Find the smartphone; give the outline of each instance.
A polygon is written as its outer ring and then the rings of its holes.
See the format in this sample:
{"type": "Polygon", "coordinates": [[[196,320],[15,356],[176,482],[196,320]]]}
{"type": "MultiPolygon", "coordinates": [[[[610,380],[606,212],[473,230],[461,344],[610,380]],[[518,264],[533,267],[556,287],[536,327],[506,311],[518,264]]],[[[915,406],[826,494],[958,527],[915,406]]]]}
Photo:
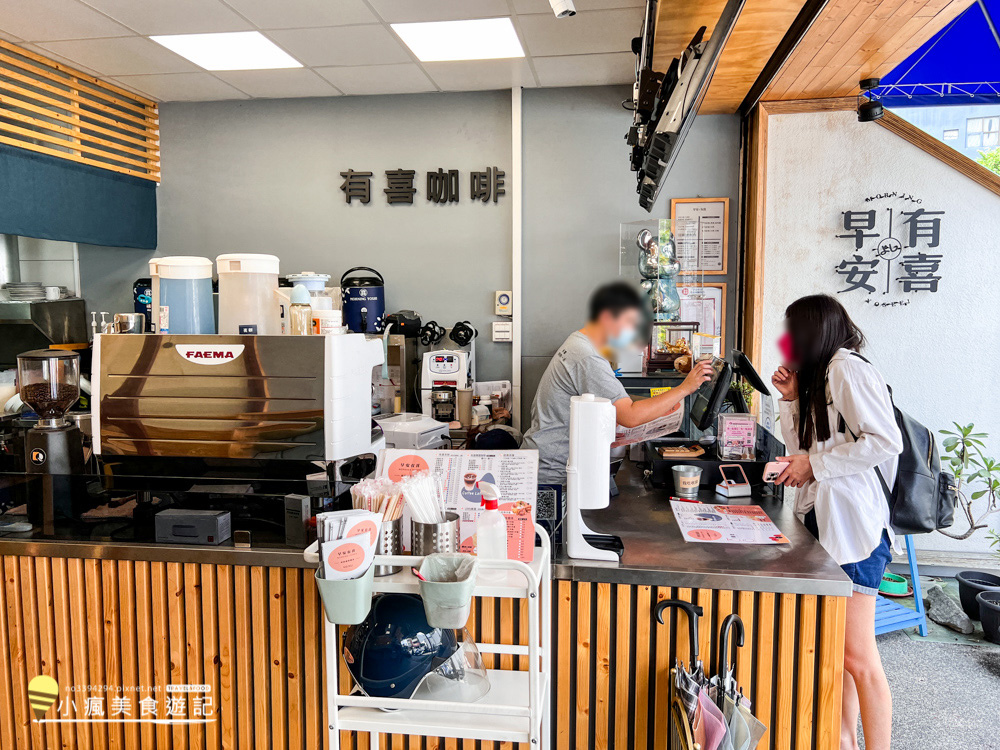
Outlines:
{"type": "Polygon", "coordinates": [[[775,482],[787,465],[786,463],[774,461],[766,464],[763,470],[763,481],[769,483],[775,482]]]}

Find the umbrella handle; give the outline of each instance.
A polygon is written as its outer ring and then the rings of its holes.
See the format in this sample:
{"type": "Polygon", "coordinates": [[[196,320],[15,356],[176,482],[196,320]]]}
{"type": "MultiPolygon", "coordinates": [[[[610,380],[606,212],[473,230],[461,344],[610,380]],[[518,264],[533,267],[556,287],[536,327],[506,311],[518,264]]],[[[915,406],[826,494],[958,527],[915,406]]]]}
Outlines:
{"type": "MultiPolygon", "coordinates": [[[[737,649],[743,646],[745,638],[745,631],[744,624],[739,615],[734,613],[726,617],[723,622],[720,630],[719,673],[723,686],[727,677],[729,666],[729,658],[735,664],[737,657],[737,649]],[[735,625],[736,635],[731,651],[731,658],[729,654],[730,631],[735,625]]],[[[724,699],[724,690],[720,691],[722,701],[724,699]]]]}
{"type": "Polygon", "coordinates": [[[658,603],[654,609],[654,614],[657,620],[660,624],[664,624],[663,615],[663,611],[669,607],[675,607],[684,610],[688,616],[689,634],[690,644],[692,652],[692,664],[698,661],[699,657],[698,648],[698,617],[703,614],[703,609],[699,606],[687,601],[675,599],[667,599],[658,603]]]}

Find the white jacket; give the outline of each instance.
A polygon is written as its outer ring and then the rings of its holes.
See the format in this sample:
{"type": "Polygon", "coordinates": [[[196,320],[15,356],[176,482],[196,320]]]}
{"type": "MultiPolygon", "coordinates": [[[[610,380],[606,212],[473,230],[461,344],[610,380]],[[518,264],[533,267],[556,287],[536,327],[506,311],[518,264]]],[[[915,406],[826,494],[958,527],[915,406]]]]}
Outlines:
{"type": "MultiPolygon", "coordinates": [[[[820,443],[814,441],[808,451],[814,478],[796,491],[795,510],[800,516],[815,509],[820,543],[839,565],[862,561],[870,556],[880,542],[883,530],[887,530],[894,548],[899,552],[891,527],[888,504],[874,468],[879,467],[889,487],[894,486],[899,454],[902,450],[902,437],[897,425],[886,383],[874,367],[842,348],[834,354],[827,371],[827,400],[831,438],[820,443]],[[858,439],[854,441],[848,431],[838,432],[841,414],[858,439]]],[[[780,426],[789,454],[804,454],[798,443],[799,402],[781,400],[780,405],[780,426]]]]}

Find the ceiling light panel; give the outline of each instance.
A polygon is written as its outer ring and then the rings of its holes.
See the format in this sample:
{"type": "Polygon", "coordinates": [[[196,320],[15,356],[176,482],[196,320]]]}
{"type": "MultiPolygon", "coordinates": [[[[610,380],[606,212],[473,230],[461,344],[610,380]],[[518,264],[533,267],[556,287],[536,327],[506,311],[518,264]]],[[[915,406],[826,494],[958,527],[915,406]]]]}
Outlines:
{"type": "Polygon", "coordinates": [[[525,54],[509,17],[471,20],[391,24],[392,28],[421,62],[435,62],[513,58],[523,58],[525,54]]]}
{"type": "Polygon", "coordinates": [[[303,65],[257,31],[246,32],[191,34],[152,36],[151,39],[205,69],[212,71],[226,71],[299,68],[303,65]]]}

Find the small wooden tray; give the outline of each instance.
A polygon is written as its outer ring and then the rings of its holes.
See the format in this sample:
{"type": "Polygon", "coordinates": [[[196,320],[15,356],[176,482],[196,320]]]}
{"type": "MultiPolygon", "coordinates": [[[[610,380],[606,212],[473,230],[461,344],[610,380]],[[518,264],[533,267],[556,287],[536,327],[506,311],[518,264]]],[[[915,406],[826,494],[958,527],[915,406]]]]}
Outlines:
{"type": "Polygon", "coordinates": [[[669,459],[692,459],[697,458],[705,454],[704,448],[698,444],[693,446],[662,446],[657,449],[661,457],[669,459]]]}

